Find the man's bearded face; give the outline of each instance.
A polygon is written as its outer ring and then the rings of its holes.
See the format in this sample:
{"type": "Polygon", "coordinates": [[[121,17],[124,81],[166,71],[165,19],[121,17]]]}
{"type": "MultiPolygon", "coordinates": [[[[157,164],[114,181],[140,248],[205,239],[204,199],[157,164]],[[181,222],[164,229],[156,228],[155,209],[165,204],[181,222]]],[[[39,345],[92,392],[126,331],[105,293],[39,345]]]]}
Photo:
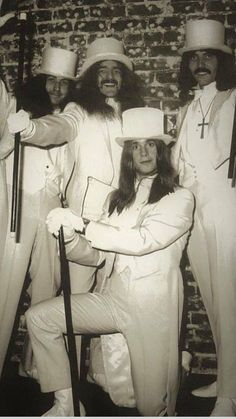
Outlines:
{"type": "Polygon", "coordinates": [[[198,83],[201,88],[216,80],[217,67],[218,63],[216,55],[210,51],[206,50],[200,50],[192,53],[189,59],[189,68],[193,76],[198,83]]]}
{"type": "Polygon", "coordinates": [[[48,75],[46,79],[46,83],[45,87],[47,92],[48,92],[52,106],[55,107],[59,106],[69,93],[69,80],[62,77],[52,76],[53,75],[48,75]]]}
{"type": "Polygon", "coordinates": [[[98,87],[101,93],[105,96],[109,98],[115,98],[117,95],[121,87],[122,79],[122,74],[121,67],[119,63],[119,62],[111,60],[107,60],[101,62],[98,69],[98,74],[97,79],[98,87]]]}

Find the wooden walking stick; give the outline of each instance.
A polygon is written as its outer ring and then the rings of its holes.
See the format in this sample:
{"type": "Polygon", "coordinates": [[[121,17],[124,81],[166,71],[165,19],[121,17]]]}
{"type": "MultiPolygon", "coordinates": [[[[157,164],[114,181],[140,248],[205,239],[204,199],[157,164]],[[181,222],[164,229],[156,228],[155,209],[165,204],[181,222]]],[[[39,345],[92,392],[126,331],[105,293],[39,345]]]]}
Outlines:
{"type": "Polygon", "coordinates": [[[70,368],[73,402],[74,412],[74,416],[80,416],[79,395],[79,383],[78,362],[77,357],[75,336],[73,332],[73,328],[71,306],[71,293],[70,278],[68,261],[66,256],[63,227],[61,225],[59,232],[59,247],[60,257],[61,279],[61,284],[63,293],[65,313],[66,324],[68,343],[68,353],[70,368]]]}
{"type": "MultiPolygon", "coordinates": [[[[20,147],[20,133],[15,133],[14,152],[13,172],[12,189],[12,195],[11,218],[10,231],[12,235],[16,237],[16,242],[20,238],[18,237],[19,229],[18,221],[19,217],[19,171],[20,147]]],[[[26,27],[27,14],[22,12],[19,16],[20,24],[19,52],[18,67],[18,79],[17,77],[18,86],[22,86],[21,85],[23,81],[24,67],[25,41],[26,27]]],[[[16,111],[21,110],[21,102],[18,97],[16,107],[16,111]]]]}

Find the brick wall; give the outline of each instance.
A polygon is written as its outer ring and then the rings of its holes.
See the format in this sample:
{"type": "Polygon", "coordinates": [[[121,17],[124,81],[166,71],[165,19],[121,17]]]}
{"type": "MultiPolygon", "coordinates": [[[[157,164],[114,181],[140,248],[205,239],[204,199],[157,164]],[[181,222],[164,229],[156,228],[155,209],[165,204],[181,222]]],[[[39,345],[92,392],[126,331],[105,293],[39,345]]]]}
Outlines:
{"type": "MultiPolygon", "coordinates": [[[[34,28],[31,69],[33,73],[39,64],[42,49],[46,43],[50,43],[54,46],[64,47],[79,52],[81,66],[87,46],[96,36],[107,36],[111,35],[123,40],[128,55],[133,59],[136,71],[143,79],[146,85],[145,101],[149,105],[163,109],[170,119],[174,123],[179,104],[178,97],[178,88],[176,83],[180,59],[177,52],[184,39],[184,24],[188,19],[203,17],[217,19],[225,24],[227,42],[232,48],[236,48],[236,2],[232,0],[184,0],[158,0],[154,1],[140,0],[72,0],[21,0],[17,2],[19,10],[31,12],[34,23],[34,28]]],[[[193,362],[193,371],[200,373],[214,373],[216,365],[214,347],[206,313],[196,284],[188,266],[184,275],[188,299],[188,319],[187,336],[195,355],[193,362]]],[[[10,20],[1,31],[1,42],[0,49],[3,74],[9,88],[13,89],[13,82],[17,75],[18,45],[18,36],[16,32],[16,21],[10,20]]],[[[14,7],[15,1],[8,0],[5,9],[7,11],[14,7]]],[[[26,64],[25,68],[26,74],[30,67],[26,64]]],[[[26,54],[29,58],[28,44],[26,54]]]]}

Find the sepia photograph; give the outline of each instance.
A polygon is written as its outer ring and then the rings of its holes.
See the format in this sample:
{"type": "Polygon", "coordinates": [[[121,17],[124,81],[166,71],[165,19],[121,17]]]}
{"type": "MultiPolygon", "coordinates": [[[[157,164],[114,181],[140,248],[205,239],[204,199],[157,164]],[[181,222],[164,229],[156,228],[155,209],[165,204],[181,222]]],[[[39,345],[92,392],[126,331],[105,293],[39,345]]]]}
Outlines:
{"type": "Polygon", "coordinates": [[[130,417],[168,416],[173,417],[236,417],[236,4],[233,0],[0,0],[0,417],[130,417]]]}

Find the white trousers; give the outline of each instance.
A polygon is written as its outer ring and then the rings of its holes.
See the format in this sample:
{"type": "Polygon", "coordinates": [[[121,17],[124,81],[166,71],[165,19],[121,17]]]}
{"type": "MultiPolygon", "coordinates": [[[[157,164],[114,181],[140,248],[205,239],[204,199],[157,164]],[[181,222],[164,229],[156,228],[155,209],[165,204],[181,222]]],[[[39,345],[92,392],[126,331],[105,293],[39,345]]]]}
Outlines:
{"type": "MultiPolygon", "coordinates": [[[[31,280],[31,304],[51,298],[55,295],[60,283],[60,277],[58,277],[59,267],[59,262],[56,245],[56,240],[48,233],[45,221],[48,212],[53,208],[59,206],[59,199],[56,197],[51,198],[47,196],[45,192],[42,191],[34,195],[30,195],[23,192],[21,210],[20,236],[19,243],[16,243],[15,238],[10,236],[10,213],[8,216],[8,225],[6,229],[6,237],[1,237],[0,250],[1,248],[2,261],[0,265],[0,374],[1,374],[16,314],[19,301],[27,271],[29,269],[31,280]]],[[[26,369],[30,369],[31,359],[30,347],[27,351],[26,369]]],[[[0,217],[4,216],[3,206],[0,209],[0,217]]]]}
{"type": "Polygon", "coordinates": [[[194,220],[194,227],[190,237],[188,249],[188,254],[193,274],[198,284],[201,294],[209,319],[216,349],[217,361],[217,397],[236,398],[236,374],[231,372],[236,372],[236,260],[236,231],[235,214],[236,208],[235,189],[228,191],[225,184],[225,189],[218,192],[211,191],[212,196],[207,188],[198,189],[197,203],[194,220]]]}
{"type": "MultiPolygon", "coordinates": [[[[158,304],[158,287],[156,283],[151,286],[145,297],[144,305],[139,291],[148,279],[135,280],[132,285],[127,280],[127,286],[115,286],[116,292],[109,291],[105,294],[92,293],[72,295],[71,300],[74,332],[82,334],[92,333],[101,334],[120,332],[125,336],[130,353],[132,376],[137,407],[141,414],[145,416],[155,416],[162,415],[167,409],[167,389],[169,358],[169,339],[168,304],[163,305],[163,295],[159,296],[160,300],[158,304]],[[161,326],[158,318],[163,320],[161,326]]],[[[71,387],[69,363],[63,336],[66,331],[63,297],[58,297],[34,306],[29,309],[26,313],[27,324],[36,361],[41,388],[43,392],[54,391],[71,387]]],[[[169,411],[168,415],[173,415],[175,411],[169,411]]],[[[147,282],[147,291],[151,283],[147,282]]],[[[121,282],[119,276],[116,280],[121,282]]]]}

